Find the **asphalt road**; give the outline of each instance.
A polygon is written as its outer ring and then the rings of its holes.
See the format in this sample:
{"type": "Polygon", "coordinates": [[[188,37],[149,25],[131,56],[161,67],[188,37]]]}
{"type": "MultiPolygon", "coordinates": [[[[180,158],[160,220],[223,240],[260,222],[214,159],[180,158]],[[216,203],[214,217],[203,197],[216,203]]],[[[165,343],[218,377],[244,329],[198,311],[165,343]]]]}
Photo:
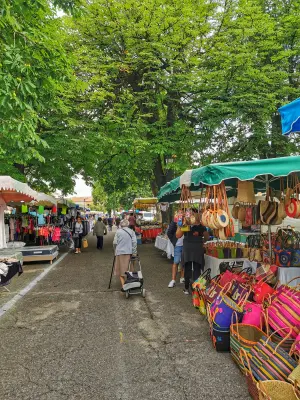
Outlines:
{"type": "Polygon", "coordinates": [[[229,355],[215,352],[210,342],[207,323],[191,305],[191,298],[184,295],[180,284],[173,289],[167,288],[170,277],[171,263],[151,244],[145,244],[139,247],[147,293],[146,299],[136,295],[127,300],[120,291],[119,284],[115,279],[111,290],[107,290],[113,257],[112,244],[112,233],[105,240],[104,251],[96,251],[94,238],[89,237],[89,247],[80,255],[69,254],[28,294],[0,319],[0,399],[9,400],[79,400],[123,400],[140,399],[144,400],[231,399],[249,399],[245,381],[229,355]]]}

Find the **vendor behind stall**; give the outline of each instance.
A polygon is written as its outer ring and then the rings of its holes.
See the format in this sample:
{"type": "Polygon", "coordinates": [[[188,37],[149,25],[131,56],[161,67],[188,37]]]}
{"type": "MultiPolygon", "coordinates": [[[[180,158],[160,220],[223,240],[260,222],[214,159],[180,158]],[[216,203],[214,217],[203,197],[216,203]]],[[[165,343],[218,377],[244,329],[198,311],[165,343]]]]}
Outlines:
{"type": "Polygon", "coordinates": [[[190,226],[190,231],[184,232],[178,227],[176,234],[176,238],[181,238],[184,234],[183,251],[184,266],[185,274],[184,273],[185,280],[185,285],[184,294],[189,294],[190,278],[194,281],[197,280],[204,268],[204,250],[203,243],[209,239],[209,234],[204,226],[200,224],[201,225],[196,225],[190,226]]]}

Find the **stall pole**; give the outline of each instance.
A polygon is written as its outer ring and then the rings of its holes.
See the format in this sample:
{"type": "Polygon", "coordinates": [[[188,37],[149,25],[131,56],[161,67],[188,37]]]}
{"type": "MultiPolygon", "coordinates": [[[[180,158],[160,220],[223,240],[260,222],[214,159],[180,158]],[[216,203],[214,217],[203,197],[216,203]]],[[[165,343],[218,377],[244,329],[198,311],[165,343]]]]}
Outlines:
{"type": "MultiPolygon", "coordinates": [[[[272,225],[268,224],[268,236],[269,246],[269,250],[270,262],[272,259],[272,248],[271,231],[271,226],[272,225]]],[[[268,196],[270,186],[269,183],[269,179],[268,175],[264,175],[266,176],[266,192],[268,196]]]]}

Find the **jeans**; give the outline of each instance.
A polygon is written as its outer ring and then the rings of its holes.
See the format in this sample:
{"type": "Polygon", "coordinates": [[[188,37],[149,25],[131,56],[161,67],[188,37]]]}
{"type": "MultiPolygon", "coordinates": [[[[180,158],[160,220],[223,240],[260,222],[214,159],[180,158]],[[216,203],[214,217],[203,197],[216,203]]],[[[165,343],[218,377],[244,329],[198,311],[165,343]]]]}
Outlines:
{"type": "Polygon", "coordinates": [[[80,237],[74,238],[74,245],[75,249],[77,248],[81,249],[82,245],[82,236],[80,233],[79,236],[80,237]]]}
{"type": "Polygon", "coordinates": [[[192,279],[194,281],[198,279],[201,273],[201,264],[200,264],[196,262],[186,262],[185,265],[184,269],[185,285],[185,289],[188,290],[189,288],[190,283],[190,279],[192,279]]]}
{"type": "Polygon", "coordinates": [[[97,249],[102,249],[103,247],[103,236],[97,236],[97,249]]]}

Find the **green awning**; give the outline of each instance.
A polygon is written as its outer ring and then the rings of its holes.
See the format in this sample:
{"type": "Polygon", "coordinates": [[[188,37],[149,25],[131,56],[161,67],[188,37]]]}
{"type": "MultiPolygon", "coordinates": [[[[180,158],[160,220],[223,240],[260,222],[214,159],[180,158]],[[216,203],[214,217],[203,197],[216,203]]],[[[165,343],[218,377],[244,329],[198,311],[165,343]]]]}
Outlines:
{"type": "Polygon", "coordinates": [[[300,156],[289,156],[280,158],[257,160],[212,164],[192,170],[186,172],[162,187],[158,195],[158,199],[162,202],[173,201],[180,198],[180,189],[182,184],[185,184],[191,188],[191,190],[196,190],[207,185],[216,185],[224,181],[227,188],[237,188],[237,180],[254,180],[256,192],[265,190],[267,180],[274,189],[279,189],[280,185],[278,178],[285,177],[294,172],[300,173],[300,156]]]}

